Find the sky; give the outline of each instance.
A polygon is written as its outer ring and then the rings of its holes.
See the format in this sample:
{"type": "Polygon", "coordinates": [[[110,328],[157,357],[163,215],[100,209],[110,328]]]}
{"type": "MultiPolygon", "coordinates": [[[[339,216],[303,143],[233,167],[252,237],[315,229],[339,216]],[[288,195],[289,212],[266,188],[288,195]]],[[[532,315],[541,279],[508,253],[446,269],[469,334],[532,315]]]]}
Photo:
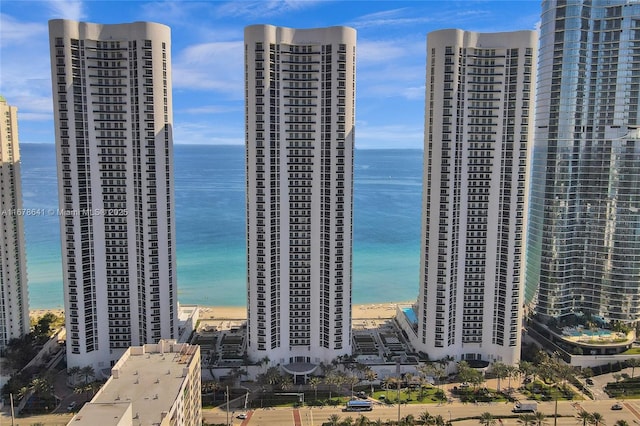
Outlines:
{"type": "Polygon", "coordinates": [[[54,143],[54,132],[47,20],[60,18],[105,24],[144,21],[158,22],[171,27],[174,127],[174,144],[244,144],[243,51],[243,32],[245,25],[266,24],[296,28],[311,28],[342,25],[357,29],[356,100],[356,148],[423,148],[426,35],[435,30],[453,28],[482,32],[497,32],[536,29],[540,18],[540,1],[516,0],[506,1],[488,0],[466,1],[440,0],[389,1],[273,0],[251,1],[62,1],[0,0],[0,92],[10,105],[18,107],[19,143],[54,143]]]}

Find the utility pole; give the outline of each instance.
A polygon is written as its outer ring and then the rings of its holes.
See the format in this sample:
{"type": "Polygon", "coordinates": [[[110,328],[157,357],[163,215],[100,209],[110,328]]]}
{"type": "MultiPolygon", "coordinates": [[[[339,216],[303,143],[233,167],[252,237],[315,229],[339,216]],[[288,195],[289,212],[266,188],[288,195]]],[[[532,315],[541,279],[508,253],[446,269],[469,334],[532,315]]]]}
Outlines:
{"type": "Polygon", "coordinates": [[[226,422],[227,426],[229,426],[229,388],[227,384],[226,389],[226,415],[227,419],[226,422]]]}

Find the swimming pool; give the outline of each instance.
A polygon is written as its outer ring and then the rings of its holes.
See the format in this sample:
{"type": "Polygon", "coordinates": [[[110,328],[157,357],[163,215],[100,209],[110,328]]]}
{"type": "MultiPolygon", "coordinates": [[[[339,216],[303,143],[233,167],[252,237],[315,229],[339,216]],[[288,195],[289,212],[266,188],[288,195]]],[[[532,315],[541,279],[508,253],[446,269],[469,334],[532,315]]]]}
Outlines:
{"type": "Polygon", "coordinates": [[[417,324],[418,322],[417,317],[413,308],[409,307],[403,307],[402,310],[404,314],[408,321],[412,324],[417,324]]]}

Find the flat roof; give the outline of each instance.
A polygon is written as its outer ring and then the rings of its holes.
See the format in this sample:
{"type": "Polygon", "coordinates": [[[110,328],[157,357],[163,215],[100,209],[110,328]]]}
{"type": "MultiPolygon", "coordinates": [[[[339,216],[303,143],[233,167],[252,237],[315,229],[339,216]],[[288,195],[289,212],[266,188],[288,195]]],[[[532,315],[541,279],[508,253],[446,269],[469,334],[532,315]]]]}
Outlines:
{"type": "Polygon", "coordinates": [[[187,378],[188,372],[184,372],[196,353],[194,346],[189,346],[189,351],[185,353],[175,352],[131,353],[127,360],[120,365],[117,378],[113,375],[93,399],[82,408],[69,424],[73,426],[107,424],[117,424],[117,413],[122,411],[122,416],[130,403],[133,425],[153,425],[160,424],[164,412],[168,412],[178,397],[183,383],[187,378]],[[106,422],[106,418],[114,418],[113,422],[106,422]]]}

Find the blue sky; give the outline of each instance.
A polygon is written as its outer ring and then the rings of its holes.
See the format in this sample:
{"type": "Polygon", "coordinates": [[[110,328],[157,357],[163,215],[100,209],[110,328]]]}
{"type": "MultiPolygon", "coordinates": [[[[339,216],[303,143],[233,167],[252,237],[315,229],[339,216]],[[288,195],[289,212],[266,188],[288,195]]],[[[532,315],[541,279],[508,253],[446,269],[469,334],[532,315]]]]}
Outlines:
{"type": "Polygon", "coordinates": [[[172,66],[173,74],[174,142],[185,144],[244,144],[243,85],[243,30],[246,25],[263,24],[303,28],[343,25],[354,27],[358,31],[356,81],[356,148],[422,148],[423,138],[426,34],[431,31],[446,28],[459,28],[472,31],[491,32],[535,29],[539,21],[540,1],[312,1],[158,1],[0,1],[0,93],[19,110],[19,135],[21,143],[54,143],[47,23],[49,19],[63,18],[100,23],[119,23],[152,20],[172,27],[172,66]]]}

